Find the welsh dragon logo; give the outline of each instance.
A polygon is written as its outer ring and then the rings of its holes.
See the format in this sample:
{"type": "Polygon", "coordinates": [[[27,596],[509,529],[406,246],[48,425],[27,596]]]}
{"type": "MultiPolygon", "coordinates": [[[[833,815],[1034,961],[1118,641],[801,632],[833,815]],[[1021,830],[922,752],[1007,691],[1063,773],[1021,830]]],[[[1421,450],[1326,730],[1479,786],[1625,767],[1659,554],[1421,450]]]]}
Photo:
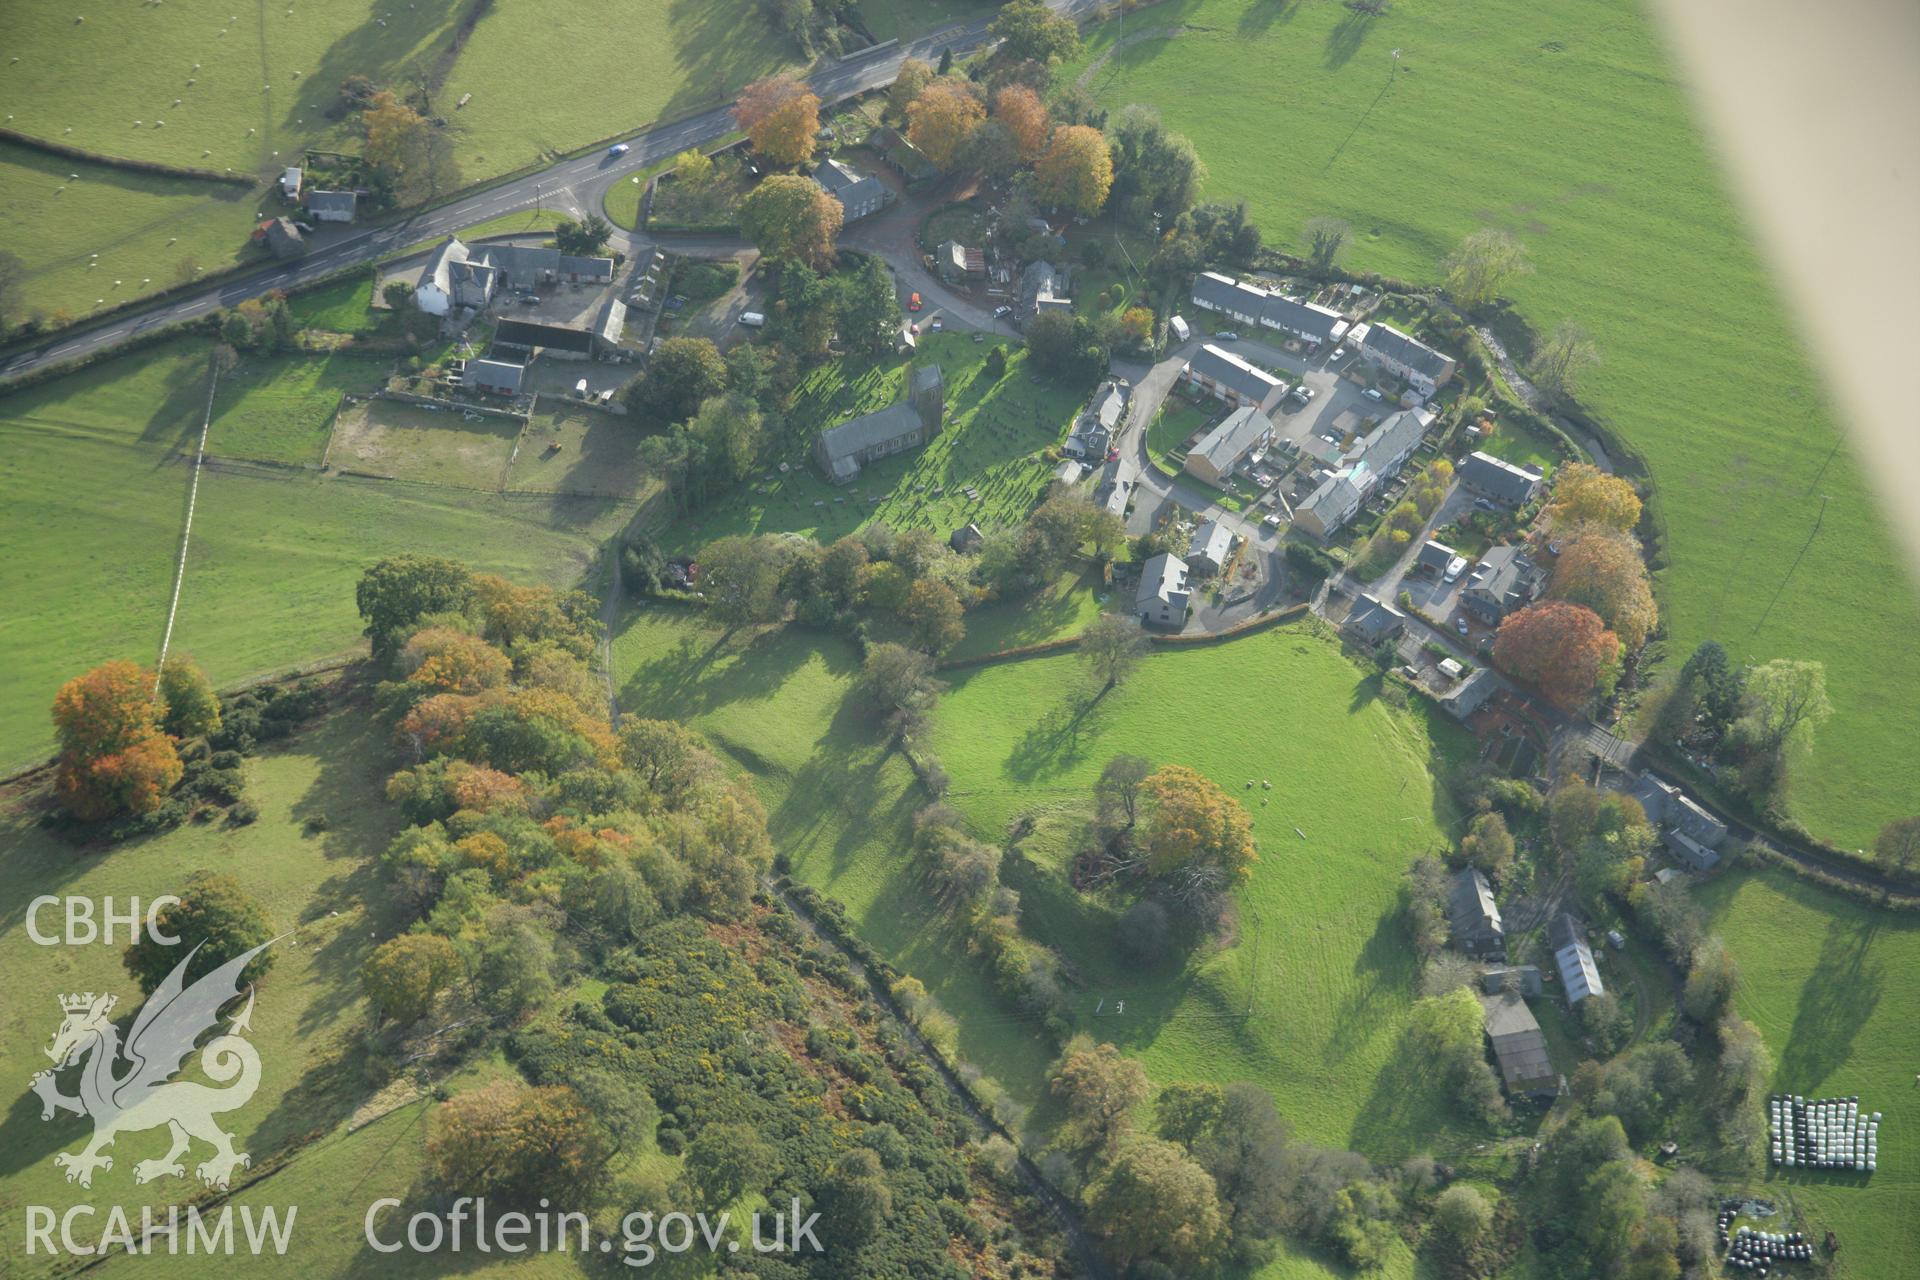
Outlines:
{"type": "Polygon", "coordinates": [[[245,1007],[200,1052],[200,1066],[207,1076],[225,1088],[173,1079],[203,1034],[218,1023],[220,1009],[239,996],[239,975],[271,941],[230,960],[189,986],[184,977],[197,945],[147,998],[129,1029],[124,1047],[109,1017],[118,997],[89,993],[59,997],[64,1018],[46,1053],[55,1066],[32,1077],[31,1088],[43,1101],[43,1121],[64,1110],[93,1118],[95,1133],[82,1151],[54,1155],[69,1181],[89,1188],[95,1169],[112,1170],[113,1158],[103,1152],[121,1134],[167,1126],[172,1145],[163,1158],[141,1160],[133,1166],[137,1183],[186,1174],[182,1160],[196,1138],[214,1149],[211,1157],[196,1166],[197,1177],[210,1186],[226,1189],[235,1168],[250,1165],[249,1154],[234,1150],[233,1136],[216,1125],[214,1115],[240,1108],[254,1096],[262,1071],[257,1051],[245,1038],[254,1001],[250,986],[245,1007]],[[60,1093],[56,1074],[81,1063],[78,1095],[60,1093]]]}

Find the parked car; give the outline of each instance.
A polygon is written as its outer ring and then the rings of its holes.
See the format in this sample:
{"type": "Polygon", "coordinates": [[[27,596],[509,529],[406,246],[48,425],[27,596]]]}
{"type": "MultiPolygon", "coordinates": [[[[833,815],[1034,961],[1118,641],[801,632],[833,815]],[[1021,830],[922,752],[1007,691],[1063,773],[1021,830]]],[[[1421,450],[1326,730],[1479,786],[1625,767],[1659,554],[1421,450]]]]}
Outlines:
{"type": "Polygon", "coordinates": [[[992,315],[997,319],[1004,318],[1012,314],[1013,308],[1009,305],[1004,304],[995,308],[992,315]]]}
{"type": "Polygon", "coordinates": [[[608,148],[607,152],[608,158],[616,158],[626,155],[630,150],[630,144],[622,142],[614,144],[608,148]]]}
{"type": "Polygon", "coordinates": [[[1307,404],[1316,396],[1317,390],[1302,384],[1296,386],[1290,394],[1290,397],[1297,400],[1303,405],[1307,404]]]}
{"type": "Polygon", "coordinates": [[[913,292],[910,296],[907,309],[911,312],[918,312],[922,309],[923,303],[921,294],[917,292],[913,292]]]}
{"type": "Polygon", "coordinates": [[[1384,399],[1383,394],[1376,388],[1365,388],[1362,394],[1366,397],[1375,401],[1380,401],[1384,399]]]}
{"type": "Polygon", "coordinates": [[[1218,331],[1213,335],[1216,340],[1225,341],[1238,341],[1240,336],[1236,331],[1218,331]]]}
{"type": "Polygon", "coordinates": [[[1269,528],[1278,529],[1282,523],[1282,516],[1275,512],[1264,517],[1263,524],[1269,528]]]}
{"type": "Polygon", "coordinates": [[[943,317],[936,316],[931,319],[929,326],[930,330],[934,332],[942,331],[943,327],[943,317]]]}
{"type": "Polygon", "coordinates": [[[1487,498],[1483,497],[1475,498],[1474,506],[1479,509],[1491,512],[1495,512],[1499,510],[1499,505],[1487,498]]]}
{"type": "Polygon", "coordinates": [[[1467,620],[1463,617],[1457,617],[1455,623],[1456,628],[1459,634],[1465,637],[1469,632],[1469,628],[1467,620]]]}
{"type": "Polygon", "coordinates": [[[1346,349],[1342,346],[1335,349],[1332,353],[1329,359],[1330,363],[1342,360],[1346,357],[1346,349]]]}
{"type": "Polygon", "coordinates": [[[1446,567],[1442,580],[1449,583],[1456,582],[1469,565],[1465,557],[1456,556],[1451,559],[1446,567]]]}
{"type": "Polygon", "coordinates": [[[921,333],[919,322],[914,322],[909,325],[909,330],[910,334],[917,336],[921,333]]]}

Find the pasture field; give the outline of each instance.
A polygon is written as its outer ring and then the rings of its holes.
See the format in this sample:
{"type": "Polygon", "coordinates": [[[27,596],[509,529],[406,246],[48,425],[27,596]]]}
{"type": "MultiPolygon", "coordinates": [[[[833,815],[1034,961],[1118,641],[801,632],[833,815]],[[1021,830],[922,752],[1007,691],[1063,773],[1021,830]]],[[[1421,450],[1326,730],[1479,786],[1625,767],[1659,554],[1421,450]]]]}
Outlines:
{"type": "Polygon", "coordinates": [[[300,327],[345,334],[371,333],[383,328],[393,317],[393,312],[373,310],[374,283],[370,274],[349,277],[332,284],[288,298],[288,308],[300,327]]]}
{"type": "MultiPolygon", "coordinates": [[[[26,264],[18,303],[22,316],[40,313],[53,323],[79,317],[102,305],[112,305],[239,262],[261,204],[243,188],[200,180],[129,172],[109,166],[45,154],[7,142],[0,142],[0,244],[26,264]]],[[[0,95],[13,109],[11,95],[0,95]]]]}
{"type": "Polygon", "coordinates": [[[404,481],[484,491],[497,490],[522,424],[519,419],[476,414],[477,421],[468,421],[458,413],[390,401],[366,400],[342,409],[337,418],[328,463],[335,470],[350,470],[404,481]]]}
{"type": "Polygon", "coordinates": [[[970,611],[965,615],[966,635],[945,656],[950,659],[982,655],[1080,634],[1101,612],[1101,601],[1109,592],[1092,570],[1069,570],[1045,591],[1025,599],[988,603],[970,611]]]}
{"type": "MultiPolygon", "coordinates": [[[[46,709],[62,681],[109,657],[154,661],[164,627],[191,475],[178,453],[192,454],[206,400],[206,347],[183,339],[0,398],[0,426],[10,444],[0,462],[0,488],[9,512],[0,587],[10,605],[0,622],[0,644],[9,655],[9,679],[0,683],[0,767],[19,767],[45,755],[53,742],[46,709]]],[[[243,464],[212,464],[203,474],[174,645],[197,658],[219,684],[337,654],[360,643],[352,586],[366,564],[383,555],[412,551],[451,555],[522,580],[573,585],[591,565],[597,544],[624,520],[622,507],[602,501],[548,497],[514,499],[450,489],[265,470],[243,464]]],[[[232,430],[246,428],[245,403],[231,407],[221,420],[232,430]]]]}
{"type": "Polygon", "coordinates": [[[770,470],[736,496],[714,504],[660,533],[669,548],[695,547],[727,534],[798,531],[827,542],[877,520],[899,529],[923,527],[944,535],[972,520],[987,526],[1017,524],[1045,491],[1055,468],[1040,457],[1041,450],[1060,441],[1081,403],[1080,394],[1029,374],[1024,350],[1009,347],[1005,376],[994,382],[983,367],[994,342],[976,344],[966,334],[942,333],[923,336],[914,363],[939,362],[946,384],[946,426],[928,446],[870,464],[847,486],[828,485],[811,458],[817,431],[897,402],[904,394],[907,361],[899,357],[834,361],[816,368],[799,385],[778,457],[788,471],[770,470]],[[963,494],[969,485],[980,495],[977,502],[963,494]]]}
{"type": "MultiPolygon", "coordinates": [[[[8,50],[19,60],[0,67],[0,101],[19,131],[107,155],[268,177],[312,147],[358,150],[343,121],[329,117],[343,78],[356,73],[382,84],[398,79],[405,67],[429,65],[472,3],[369,6],[356,0],[313,0],[235,8],[220,0],[172,0],[88,15],[46,5],[23,5],[9,13],[8,50]]],[[[255,218],[278,204],[267,195],[224,184],[135,174],[7,148],[0,152],[0,238],[27,262],[26,306],[85,314],[100,296],[111,302],[174,283],[184,262],[209,271],[238,261],[255,218]],[[63,194],[53,195],[71,171],[82,174],[63,194]],[[99,285],[123,280],[117,297],[99,285]],[[97,268],[85,267],[91,252],[101,254],[97,268]]]]}
{"type": "Polygon", "coordinates": [[[851,646],[835,636],[789,627],[726,636],[694,609],[651,604],[625,613],[614,638],[615,689],[620,706],[628,714],[685,720],[750,775],[768,813],[773,845],[790,859],[795,877],[843,901],[864,937],[903,970],[919,978],[959,1022],[959,1054],[1000,1082],[1024,1106],[1040,1102],[1049,1051],[1034,1027],[993,990],[961,939],[938,920],[906,860],[913,813],[930,801],[901,755],[880,750],[877,729],[848,695],[859,664],[851,646]]]}
{"type": "Polygon", "coordinates": [[[1920,974],[1920,920],[1881,910],[1775,871],[1740,871],[1713,879],[1698,890],[1710,920],[1742,968],[1737,1008],[1759,1028],[1775,1058],[1774,1091],[1813,1097],[1859,1095],[1861,1109],[1884,1113],[1880,1167],[1870,1178],[1803,1172],[1771,1172],[1760,1182],[1767,1194],[1790,1197],[1840,1238],[1836,1275],[1865,1278],[1904,1274],[1920,1251],[1920,1152],[1913,1135],[1920,1122],[1916,1069],[1920,1071],[1920,1020],[1916,1018],[1914,975],[1920,974]]]}
{"type": "MultiPolygon", "coordinates": [[[[204,868],[233,876],[261,905],[275,929],[291,935],[276,945],[274,967],[260,987],[251,1027],[264,1069],[253,1103],[221,1119],[258,1166],[279,1150],[338,1124],[361,1103],[352,1062],[365,1018],[357,971],[368,950],[406,924],[385,895],[374,893],[371,858],[397,830],[397,818],[380,800],[388,749],[362,708],[337,706],[292,737],[247,762],[247,800],[259,806],[260,819],[243,827],[189,825],[119,847],[107,856],[85,856],[38,825],[43,788],[12,789],[0,796],[0,956],[19,996],[0,1010],[0,1062],[11,1079],[23,1080],[47,1065],[43,1050],[60,1018],[57,995],[88,990],[118,992],[125,1012],[138,1004],[139,988],[121,966],[124,937],[113,944],[41,946],[28,939],[24,917],[29,901],[40,894],[147,900],[179,889],[189,874],[204,868]],[[307,832],[311,817],[325,817],[326,831],[307,832]]],[[[118,1203],[136,1216],[142,1204],[164,1205],[200,1191],[197,1179],[162,1179],[140,1187],[130,1175],[135,1160],[164,1153],[165,1132],[127,1133],[114,1147],[114,1170],[97,1174],[91,1194],[69,1186],[51,1157],[59,1150],[76,1150],[91,1129],[87,1119],[68,1115],[43,1123],[38,1100],[26,1094],[0,1117],[0,1175],[7,1187],[1,1217],[13,1239],[20,1240],[19,1206],[118,1203]]],[[[45,1274],[51,1258],[24,1259],[24,1274],[45,1274]]],[[[285,1204],[276,1187],[266,1202],[285,1204]]],[[[59,926],[43,911],[42,929],[59,926]]]]}
{"type": "Polygon", "coordinates": [[[349,356],[317,357],[305,355],[267,356],[249,356],[231,372],[223,375],[214,400],[214,414],[208,435],[208,453],[223,457],[316,466],[323,458],[336,409],[344,392],[368,393],[383,384],[391,359],[349,356]]]}
{"type": "Polygon", "coordinates": [[[572,406],[559,398],[545,398],[535,413],[508,472],[507,488],[514,491],[582,493],[639,502],[659,490],[640,462],[636,447],[640,432],[634,420],[572,406]]]}
{"type": "Polygon", "coordinates": [[[1251,1080],[1269,1089],[1301,1137],[1391,1160],[1425,1148],[1444,1156],[1462,1140],[1446,1101],[1401,1050],[1417,962],[1396,916],[1400,876],[1417,856],[1444,843],[1454,817],[1428,771],[1460,746],[1455,727],[1381,702],[1378,684],[1317,635],[1289,627],[1202,649],[1155,652],[1130,680],[1090,706],[1078,658],[1064,655],[952,673],[930,744],[953,780],[949,797],[981,838],[1000,841],[1018,819],[1032,818],[1035,832],[1003,866],[1002,877],[1021,893],[1024,928],[1064,953],[1083,979],[1074,1001],[1081,1027],[1137,1056],[1157,1085],[1180,1080],[1251,1080]],[[1170,959],[1146,974],[1125,966],[1112,946],[1121,904],[1075,891],[1066,873],[1091,807],[1092,783],[1112,756],[1125,753],[1197,768],[1236,796],[1252,815],[1261,858],[1238,899],[1238,945],[1170,959]]]}
{"type": "Polygon", "coordinates": [[[1920,807],[1920,674],[1906,658],[1920,606],[1821,388],[1694,123],[1672,64],[1639,0],[1495,0],[1470,7],[1406,0],[1377,17],[1335,4],[1255,0],[1169,0],[1125,21],[1129,45],[1116,51],[1116,24],[1094,31],[1080,73],[1106,105],[1147,102],[1195,143],[1211,169],[1208,197],[1245,201],[1272,243],[1298,248],[1307,218],[1338,215],[1355,228],[1346,265],[1429,281],[1460,237],[1484,225],[1509,229],[1527,245],[1538,271],[1509,290],[1523,315],[1539,332],[1572,318],[1595,336],[1603,362],[1586,377],[1585,400],[1649,458],[1670,540],[1659,585],[1676,662],[1703,638],[1718,637],[1737,658],[1824,660],[1835,710],[1793,787],[1793,808],[1815,831],[1851,848],[1866,846],[1881,823],[1920,807]],[[1220,102],[1259,103],[1259,110],[1221,110],[1220,102]],[[1699,324],[1701,299],[1710,299],[1711,324],[1699,324]]]}

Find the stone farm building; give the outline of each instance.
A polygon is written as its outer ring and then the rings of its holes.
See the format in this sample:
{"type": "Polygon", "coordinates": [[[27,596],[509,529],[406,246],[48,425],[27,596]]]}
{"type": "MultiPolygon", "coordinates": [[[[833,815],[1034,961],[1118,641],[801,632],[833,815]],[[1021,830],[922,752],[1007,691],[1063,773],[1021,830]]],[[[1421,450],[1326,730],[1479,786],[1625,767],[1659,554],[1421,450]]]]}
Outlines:
{"type": "Polygon", "coordinates": [[[1191,385],[1235,407],[1249,406],[1269,414],[1287,392],[1287,383],[1215,344],[1206,344],[1183,366],[1182,375],[1191,385]]]}
{"type": "Polygon", "coordinates": [[[887,188],[877,178],[862,174],[839,160],[830,158],[821,161],[811,175],[820,187],[839,201],[843,208],[843,224],[848,224],[875,213],[885,206],[889,194],[887,188]]]}
{"type": "Polygon", "coordinates": [[[1274,429],[1270,418],[1258,408],[1248,404],[1235,409],[1205,434],[1187,455],[1183,468],[1187,473],[1208,484],[1218,487],[1224,485],[1237,467],[1254,451],[1265,448],[1272,441],[1274,429]]]}
{"type": "Polygon", "coordinates": [[[1508,1096],[1557,1097],[1561,1090],[1561,1078],[1553,1068],[1542,1029],[1521,996],[1510,992],[1480,996],[1483,1008],[1485,1033],[1493,1049],[1508,1096]]]}
{"type": "Polygon", "coordinates": [[[1604,988],[1592,951],[1576,921],[1569,913],[1563,912],[1555,917],[1549,926],[1549,945],[1553,950],[1569,1005],[1576,1006],[1591,996],[1603,994],[1604,988]]]}
{"type": "Polygon", "coordinates": [[[866,414],[820,432],[815,442],[814,457],[826,479],[835,484],[850,484],[867,464],[923,445],[941,433],[944,416],[944,383],[941,367],[936,364],[913,369],[907,399],[873,413],[866,414]]]}
{"type": "Polygon", "coordinates": [[[1455,873],[1448,897],[1448,912],[1451,940],[1456,949],[1473,958],[1505,957],[1504,925],[1489,882],[1477,868],[1467,867],[1455,873]]]}
{"type": "Polygon", "coordinates": [[[1419,408],[1396,411],[1350,445],[1332,444],[1312,436],[1301,444],[1302,451],[1328,467],[1317,486],[1295,510],[1295,527],[1322,539],[1330,538],[1356,516],[1365,502],[1379,487],[1393,479],[1417,449],[1436,416],[1431,411],[1419,408]]]}
{"type": "Polygon", "coordinates": [[[422,272],[414,294],[415,306],[429,315],[443,316],[460,307],[482,312],[506,288],[525,289],[562,282],[603,286],[612,284],[614,263],[610,257],[580,257],[561,254],[556,248],[518,245],[488,245],[470,246],[451,236],[435,253],[422,272]]]}
{"type": "Polygon", "coordinates": [[[1338,340],[1348,329],[1348,322],[1336,311],[1215,272],[1205,272],[1196,276],[1191,295],[1193,303],[1199,308],[1227,316],[1241,324],[1266,328],[1315,346],[1338,340]]]}
{"type": "Polygon", "coordinates": [[[1462,486],[1476,495],[1510,508],[1524,507],[1539,492],[1543,473],[1536,467],[1521,467],[1484,452],[1475,451],[1461,465],[1457,474],[1462,486]]]}
{"type": "Polygon", "coordinates": [[[1357,324],[1348,337],[1367,361],[1406,382],[1422,397],[1430,397],[1451,378],[1457,366],[1454,359],[1429,347],[1385,323],[1357,324]]]}
{"type": "Polygon", "coordinates": [[[1728,827],[1680,788],[1650,773],[1642,773],[1630,791],[1640,802],[1648,820],[1656,829],[1663,844],[1676,860],[1695,872],[1709,872],[1720,860],[1720,848],[1728,836],[1728,827]]]}
{"type": "Polygon", "coordinates": [[[1136,610],[1143,626],[1178,632],[1184,625],[1191,593],[1188,566],[1180,557],[1164,552],[1153,557],[1143,566],[1136,594],[1136,610]]]}

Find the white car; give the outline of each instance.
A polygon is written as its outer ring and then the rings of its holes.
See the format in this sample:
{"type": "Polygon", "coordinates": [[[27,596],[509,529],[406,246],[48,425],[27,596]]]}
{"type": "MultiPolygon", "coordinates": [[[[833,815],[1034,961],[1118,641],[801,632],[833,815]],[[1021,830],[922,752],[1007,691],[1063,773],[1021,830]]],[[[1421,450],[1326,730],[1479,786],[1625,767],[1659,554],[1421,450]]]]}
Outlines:
{"type": "Polygon", "coordinates": [[[1269,528],[1278,529],[1282,523],[1282,517],[1277,512],[1266,516],[1263,521],[1264,525],[1269,528]]]}
{"type": "Polygon", "coordinates": [[[1383,394],[1376,388],[1365,388],[1362,394],[1367,398],[1377,401],[1384,400],[1383,394]]]}
{"type": "Polygon", "coordinates": [[[1347,353],[1345,347],[1337,347],[1331,354],[1329,362],[1337,362],[1344,359],[1347,353]]]}
{"type": "Polygon", "coordinates": [[[1468,635],[1469,631],[1467,620],[1463,617],[1457,617],[1455,624],[1456,628],[1459,634],[1463,636],[1468,635]]]}
{"type": "Polygon", "coordinates": [[[1451,583],[1457,581],[1468,566],[1467,558],[1456,556],[1451,559],[1446,567],[1443,577],[1444,582],[1451,583]]]}

